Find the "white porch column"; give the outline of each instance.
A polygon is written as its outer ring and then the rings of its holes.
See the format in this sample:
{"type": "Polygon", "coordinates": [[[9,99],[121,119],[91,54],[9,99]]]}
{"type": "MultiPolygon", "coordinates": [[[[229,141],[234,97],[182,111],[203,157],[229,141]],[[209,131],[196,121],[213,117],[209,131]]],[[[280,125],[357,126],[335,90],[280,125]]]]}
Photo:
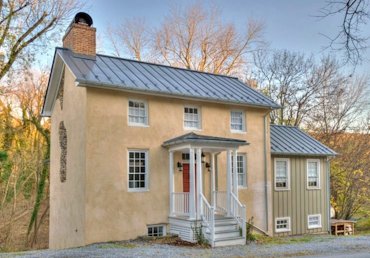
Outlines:
{"type": "Polygon", "coordinates": [[[211,178],[211,199],[212,207],[215,207],[216,205],[216,201],[215,184],[215,155],[213,152],[211,155],[211,173],[212,171],[211,178]]]}
{"type": "Polygon", "coordinates": [[[227,213],[229,217],[231,214],[231,195],[230,195],[232,191],[232,177],[231,172],[232,174],[231,163],[231,151],[229,150],[227,150],[227,158],[226,156],[227,162],[226,161],[227,165],[227,213]]]}
{"type": "Polygon", "coordinates": [[[190,161],[189,159],[189,170],[190,174],[189,181],[190,186],[189,201],[189,218],[191,219],[195,219],[196,217],[196,212],[195,203],[196,205],[195,196],[195,169],[194,154],[194,150],[195,149],[191,148],[189,150],[190,161]]]}
{"type": "Polygon", "coordinates": [[[233,151],[233,193],[234,193],[237,198],[238,196],[238,180],[237,163],[237,151],[235,148],[233,151]]]}
{"type": "Polygon", "coordinates": [[[174,168],[173,151],[170,151],[169,154],[169,191],[170,201],[169,205],[170,211],[170,216],[173,216],[174,210],[174,194],[173,196],[174,190],[174,168]]]}
{"type": "Polygon", "coordinates": [[[199,148],[197,149],[196,150],[196,154],[197,158],[196,163],[196,167],[197,171],[196,176],[197,177],[196,184],[197,189],[196,193],[197,193],[196,199],[197,203],[197,219],[200,220],[201,218],[202,208],[202,204],[201,199],[200,197],[203,192],[202,189],[202,160],[201,153],[202,155],[202,150],[203,149],[199,148]]]}

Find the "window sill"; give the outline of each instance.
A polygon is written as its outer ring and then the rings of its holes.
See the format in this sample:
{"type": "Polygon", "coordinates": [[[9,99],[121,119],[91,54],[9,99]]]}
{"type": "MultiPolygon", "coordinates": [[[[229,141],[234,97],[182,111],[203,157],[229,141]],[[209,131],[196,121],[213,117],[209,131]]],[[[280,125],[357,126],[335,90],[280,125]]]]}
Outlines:
{"type": "Polygon", "coordinates": [[[187,131],[202,131],[202,129],[198,128],[190,128],[184,127],[183,129],[187,131]]]}
{"type": "Polygon", "coordinates": [[[149,189],[128,189],[128,192],[133,193],[148,192],[149,192],[149,189]]]}
{"type": "Polygon", "coordinates": [[[275,233],[280,233],[289,232],[292,230],[288,229],[281,229],[279,230],[275,229],[275,233]]]}
{"type": "Polygon", "coordinates": [[[231,130],[231,133],[238,134],[243,134],[243,135],[247,134],[247,131],[241,131],[235,130],[231,130]]]}
{"type": "Polygon", "coordinates": [[[274,190],[277,191],[290,191],[291,189],[290,188],[284,189],[275,188],[274,190]]]}
{"type": "Polygon", "coordinates": [[[309,229],[315,229],[322,228],[321,224],[320,226],[313,226],[307,228],[309,229]]]}
{"type": "Polygon", "coordinates": [[[133,123],[130,124],[129,122],[128,126],[133,127],[141,127],[146,128],[151,127],[149,125],[145,124],[131,124],[133,123]]]}
{"type": "Polygon", "coordinates": [[[321,190],[321,187],[307,187],[307,190],[321,190]]]}

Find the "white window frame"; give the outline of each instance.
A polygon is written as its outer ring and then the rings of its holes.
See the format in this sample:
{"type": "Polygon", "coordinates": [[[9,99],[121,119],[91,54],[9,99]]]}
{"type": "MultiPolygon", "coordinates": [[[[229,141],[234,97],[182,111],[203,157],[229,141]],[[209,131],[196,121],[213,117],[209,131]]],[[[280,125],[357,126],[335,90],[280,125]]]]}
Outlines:
{"type": "MultiPolygon", "coordinates": [[[[245,180],[244,180],[243,184],[240,184],[240,181],[238,177],[238,189],[239,188],[247,188],[248,184],[247,176],[248,174],[247,164],[248,166],[247,154],[245,153],[237,153],[237,157],[243,157],[243,175],[245,180]]],[[[233,170],[233,163],[234,165],[233,158],[233,154],[232,156],[232,162],[231,160],[232,168],[232,172],[233,170]]],[[[238,176],[241,174],[242,173],[238,173],[238,176]]]]}
{"type": "Polygon", "coordinates": [[[233,133],[246,133],[246,115],[245,111],[241,110],[239,110],[233,109],[235,110],[230,110],[230,131],[233,133]],[[235,129],[232,128],[232,113],[234,112],[240,112],[242,115],[242,128],[241,130],[235,129]]]}
{"type": "Polygon", "coordinates": [[[148,109],[148,105],[147,101],[139,99],[128,99],[127,106],[127,117],[128,125],[130,126],[145,127],[149,127],[149,118],[148,109]],[[140,123],[132,122],[130,120],[130,101],[133,102],[143,103],[144,105],[145,117],[145,121],[144,123],[140,123]]]}
{"type": "Polygon", "coordinates": [[[166,226],[165,224],[155,224],[151,225],[147,225],[147,236],[152,237],[160,237],[165,236],[167,235],[167,231],[166,226]],[[149,228],[160,228],[158,227],[162,227],[162,235],[160,236],[149,236],[149,228]]]}
{"type": "Polygon", "coordinates": [[[290,217],[279,217],[275,218],[275,231],[276,233],[289,232],[291,231],[291,221],[290,217]],[[278,229],[277,226],[277,222],[280,220],[287,220],[287,228],[282,228],[278,229]]]}
{"type": "Polygon", "coordinates": [[[322,225],[321,214],[311,214],[313,215],[308,215],[307,220],[307,228],[309,229],[313,229],[322,228],[322,225]],[[309,221],[311,217],[318,217],[318,220],[319,224],[317,225],[310,226],[309,221]]]}
{"type": "Polygon", "coordinates": [[[193,105],[186,105],[184,106],[183,107],[183,128],[186,130],[190,130],[201,131],[202,129],[202,117],[201,108],[199,106],[193,105]],[[198,113],[198,127],[189,127],[185,125],[185,108],[197,109],[198,113]]]}
{"type": "Polygon", "coordinates": [[[320,170],[321,165],[320,163],[320,159],[307,159],[306,166],[306,183],[307,189],[311,190],[320,189],[321,189],[321,185],[320,180],[321,182],[321,168],[320,170]],[[309,163],[312,162],[316,162],[317,164],[317,186],[309,186],[309,173],[308,168],[309,170],[309,163]]]}
{"type": "Polygon", "coordinates": [[[127,152],[127,186],[128,192],[144,192],[149,190],[149,151],[146,149],[128,149],[127,152]],[[129,184],[130,180],[129,178],[130,174],[130,152],[141,152],[145,153],[145,187],[141,188],[130,188],[129,184]]]}
{"type": "Polygon", "coordinates": [[[290,169],[290,159],[288,158],[275,158],[274,161],[274,187],[275,191],[289,191],[290,189],[290,169]],[[285,161],[287,164],[287,186],[283,188],[284,187],[277,187],[276,185],[277,167],[277,162],[279,161],[285,161]]]}

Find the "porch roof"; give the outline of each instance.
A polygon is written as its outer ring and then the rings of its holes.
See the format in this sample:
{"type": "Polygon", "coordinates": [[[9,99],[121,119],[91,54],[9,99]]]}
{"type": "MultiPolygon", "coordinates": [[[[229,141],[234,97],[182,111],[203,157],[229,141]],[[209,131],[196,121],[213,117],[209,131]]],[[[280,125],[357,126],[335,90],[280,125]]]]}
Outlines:
{"type": "Polygon", "coordinates": [[[173,138],[164,142],[162,145],[164,147],[171,147],[184,144],[208,145],[216,146],[221,147],[237,147],[250,144],[247,141],[238,139],[220,137],[201,135],[199,135],[193,132],[192,132],[173,138]]]}

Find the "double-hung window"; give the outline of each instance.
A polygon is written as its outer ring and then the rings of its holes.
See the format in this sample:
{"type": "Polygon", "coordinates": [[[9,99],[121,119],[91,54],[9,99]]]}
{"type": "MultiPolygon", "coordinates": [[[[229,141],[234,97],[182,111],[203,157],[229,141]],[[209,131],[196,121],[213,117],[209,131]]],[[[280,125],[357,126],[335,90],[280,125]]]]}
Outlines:
{"type": "Polygon", "coordinates": [[[128,105],[128,111],[129,109],[128,115],[129,121],[129,125],[140,126],[144,126],[148,125],[148,119],[147,104],[145,101],[133,100],[129,100],[128,105]]]}
{"type": "MultiPolygon", "coordinates": [[[[245,154],[237,154],[237,164],[238,182],[238,186],[243,187],[247,187],[247,158],[245,154]]],[[[234,171],[233,167],[234,167],[233,157],[231,163],[232,167],[232,171],[234,171]]]]}
{"type": "Polygon", "coordinates": [[[230,127],[232,132],[245,132],[246,129],[245,124],[245,114],[243,111],[233,110],[230,113],[230,127]]]}
{"type": "Polygon", "coordinates": [[[314,215],[308,215],[308,229],[320,228],[322,227],[321,222],[321,214],[316,214],[314,215]]]}
{"type": "Polygon", "coordinates": [[[307,160],[307,188],[310,189],[316,189],[320,188],[320,161],[317,159],[311,159],[307,160]]]}
{"type": "Polygon", "coordinates": [[[283,158],[276,158],[275,161],[275,190],[289,190],[290,188],[290,164],[289,159],[283,158]]]}
{"type": "Polygon", "coordinates": [[[198,130],[201,129],[201,119],[200,110],[198,107],[190,106],[185,106],[184,109],[184,128],[187,129],[194,129],[198,130]]]}
{"type": "Polygon", "coordinates": [[[144,150],[129,150],[128,153],[128,160],[129,158],[128,167],[128,186],[129,190],[134,191],[146,190],[148,187],[148,151],[144,150]]]}

